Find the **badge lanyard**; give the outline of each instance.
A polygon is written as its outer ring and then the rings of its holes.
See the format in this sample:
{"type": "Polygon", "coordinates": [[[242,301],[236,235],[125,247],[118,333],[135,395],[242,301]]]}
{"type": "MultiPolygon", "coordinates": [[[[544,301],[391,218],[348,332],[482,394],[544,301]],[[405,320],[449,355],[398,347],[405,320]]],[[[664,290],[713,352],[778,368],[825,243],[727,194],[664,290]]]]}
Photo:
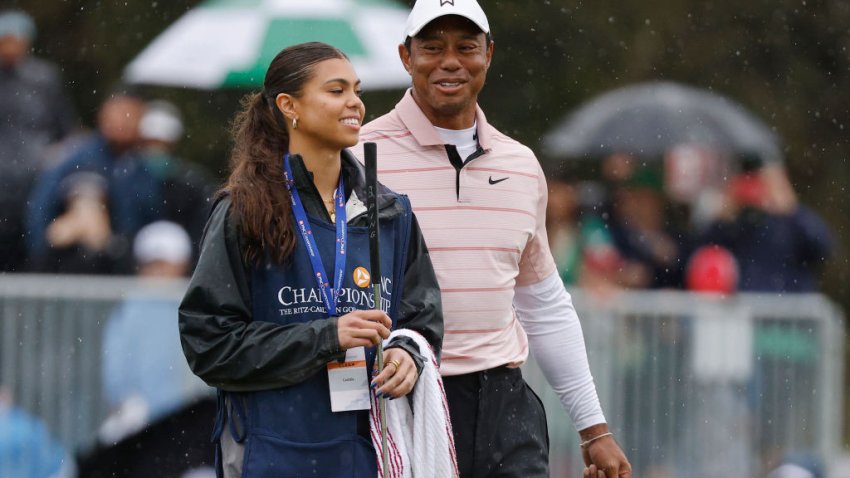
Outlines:
{"type": "Polygon", "coordinates": [[[336,222],[336,241],[334,286],[331,290],[314,235],[313,235],[307,214],[295,185],[288,154],[283,157],[285,184],[290,194],[293,213],[295,217],[297,226],[306,247],[323,301],[329,316],[336,316],[337,302],[342,286],[344,274],[347,233],[345,203],[344,183],[341,174],[335,195],[334,202],[336,222]]]}

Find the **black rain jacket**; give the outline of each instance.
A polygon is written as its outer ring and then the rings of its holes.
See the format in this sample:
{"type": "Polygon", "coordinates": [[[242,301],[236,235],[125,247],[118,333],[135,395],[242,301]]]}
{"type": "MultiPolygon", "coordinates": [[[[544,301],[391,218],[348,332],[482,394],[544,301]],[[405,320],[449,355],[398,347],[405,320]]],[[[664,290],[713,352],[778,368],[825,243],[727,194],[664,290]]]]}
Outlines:
{"type": "MultiPolygon", "coordinates": [[[[282,325],[262,321],[252,322],[251,265],[245,262],[244,241],[234,216],[229,213],[231,199],[225,195],[214,207],[205,229],[199,261],[179,309],[179,327],[183,349],[192,371],[210,385],[226,391],[257,391],[289,386],[303,381],[325,367],[329,361],[343,359],[345,354],[338,342],[337,317],[302,323],[282,325]]],[[[414,215],[411,227],[404,289],[396,319],[396,327],[411,329],[423,335],[439,358],[443,335],[443,321],[440,292],[429,254],[414,215]]],[[[293,155],[290,159],[296,185],[309,215],[331,221],[301,157],[293,155]]],[[[354,190],[358,198],[365,198],[365,172],[361,164],[347,151],[342,152],[342,167],[348,199],[354,190]]],[[[401,212],[401,206],[389,195],[379,194],[385,189],[381,184],[378,197],[379,219],[389,218],[401,212]]],[[[412,355],[420,372],[423,360],[415,343],[404,336],[387,347],[402,347],[412,355]]],[[[351,226],[366,226],[366,212],[348,220],[351,226]]]]}

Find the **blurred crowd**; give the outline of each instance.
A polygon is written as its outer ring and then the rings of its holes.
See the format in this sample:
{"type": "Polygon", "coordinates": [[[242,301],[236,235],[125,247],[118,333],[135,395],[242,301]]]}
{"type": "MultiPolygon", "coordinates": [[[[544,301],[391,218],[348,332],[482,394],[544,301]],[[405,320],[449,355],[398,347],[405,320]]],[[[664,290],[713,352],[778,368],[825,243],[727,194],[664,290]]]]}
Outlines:
{"type": "MultiPolygon", "coordinates": [[[[93,131],[81,128],[57,67],[30,54],[36,26],[23,12],[10,11],[0,17],[0,144],[0,204],[5,213],[0,225],[0,271],[117,274],[136,273],[131,250],[133,238],[143,226],[163,219],[177,224],[188,232],[195,256],[215,184],[206,171],[174,154],[184,132],[180,112],[169,102],[145,97],[131,88],[118,86],[104,95],[93,131]]],[[[720,289],[767,292],[807,292],[817,290],[817,270],[832,251],[832,236],[825,222],[798,200],[782,164],[743,150],[732,157],[685,144],[660,157],[643,157],[626,150],[601,158],[597,178],[578,178],[550,172],[549,241],[565,282],[603,291],[624,288],[720,289]]]]}
{"type": "MultiPolygon", "coordinates": [[[[661,157],[643,157],[625,151],[600,158],[599,175],[589,179],[550,174],[547,219],[548,240],[565,284],[582,288],[591,300],[610,301],[617,291],[632,289],[674,289],[709,294],[716,298],[731,298],[738,292],[787,294],[818,292],[820,269],[833,250],[832,232],[821,218],[798,200],[783,164],[747,152],[731,155],[683,144],[661,157]],[[703,166],[682,168],[683,163],[703,166]]],[[[721,460],[699,455],[685,466],[672,460],[679,445],[673,441],[664,442],[658,454],[650,446],[636,448],[629,456],[638,474],[650,478],[681,476],[751,476],[744,471],[755,455],[770,478],[823,477],[823,464],[810,449],[787,449],[779,430],[793,408],[806,424],[804,409],[813,392],[805,385],[805,377],[818,375],[818,347],[806,327],[795,328],[792,322],[750,325],[749,316],[738,316],[741,331],[718,315],[730,313],[721,309],[694,309],[692,322],[686,319],[655,327],[656,321],[630,317],[621,331],[624,348],[640,351],[619,363],[627,383],[652,383],[655,376],[676,377],[677,382],[656,384],[660,395],[679,386],[686,390],[703,387],[699,402],[710,411],[700,439],[708,450],[713,440],[728,441],[734,434],[740,453],[721,460]],[[754,363],[747,373],[718,376],[701,373],[700,369],[723,361],[716,357],[732,343],[741,345],[743,363],[754,363]],[[746,397],[763,397],[768,387],[785,387],[774,408],[746,397]],[[710,343],[708,353],[697,360],[692,337],[700,334],[699,343],[710,343]],[[753,419],[761,406],[773,420],[760,421],[753,419]],[[720,327],[720,342],[712,342],[711,327],[720,327]],[[807,350],[805,355],[793,355],[792,350],[807,350]],[[757,431],[738,430],[749,425],[757,431]],[[693,370],[682,365],[693,363],[693,370]]],[[[686,420],[683,408],[696,413],[700,405],[680,403],[662,399],[636,401],[625,408],[628,424],[651,419],[673,430],[686,420]]],[[[632,430],[639,442],[658,444],[652,430],[632,430]]]]}
{"type": "MultiPolygon", "coordinates": [[[[0,192],[0,272],[32,272],[136,275],[165,278],[186,277],[193,266],[216,184],[208,172],[175,154],[185,132],[180,111],[171,103],[144,95],[130,87],[120,85],[103,95],[93,130],[82,128],[57,67],[31,54],[36,28],[30,16],[18,11],[0,12],[0,192]]],[[[564,174],[563,169],[549,172],[549,202],[547,213],[549,243],[564,282],[603,297],[622,289],[677,289],[730,294],[738,291],[789,293],[818,291],[818,271],[833,251],[832,234],[823,219],[799,201],[783,164],[745,150],[729,155],[684,144],[659,157],[646,157],[628,150],[603,156],[593,177],[564,174]]],[[[115,444],[163,417],[180,412],[187,372],[177,341],[175,305],[131,297],[117,306],[106,327],[103,343],[105,398],[111,409],[100,435],[103,444],[115,444]],[[140,352],[156,348],[157,355],[140,352]]],[[[0,388],[0,469],[29,466],[13,462],[1,449],[15,440],[33,440],[30,446],[44,454],[31,458],[46,469],[30,476],[75,476],[66,455],[36,419],[13,407],[0,388]]]]}
{"type": "Polygon", "coordinates": [[[4,215],[0,228],[0,271],[113,274],[135,273],[131,247],[135,234],[145,225],[160,220],[172,221],[185,229],[190,236],[194,252],[205,222],[215,184],[210,175],[193,163],[176,156],[175,151],[184,133],[181,115],[174,105],[165,101],[148,98],[132,88],[117,86],[105,95],[97,112],[96,127],[92,130],[81,128],[57,67],[30,54],[35,28],[31,18],[22,12],[12,11],[0,16],[0,112],[4,119],[0,126],[0,202],[4,215]]]}
{"type": "Polygon", "coordinates": [[[583,287],[592,293],[604,295],[619,289],[675,289],[726,294],[737,292],[801,293],[818,291],[820,269],[833,251],[833,238],[829,227],[819,215],[799,202],[783,164],[767,160],[747,151],[729,155],[690,145],[674,147],[662,157],[645,157],[629,152],[610,154],[600,159],[599,177],[586,179],[551,173],[547,222],[550,245],[565,283],[583,287]]]}
{"type": "MultiPolygon", "coordinates": [[[[31,17],[20,10],[0,11],[0,157],[0,272],[34,272],[76,274],[118,274],[165,280],[187,277],[197,256],[199,243],[216,185],[209,172],[175,154],[185,131],[180,111],[170,102],[146,96],[134,88],[118,85],[102,97],[93,130],[82,127],[57,66],[31,54],[36,27],[31,17]]],[[[45,477],[100,476],[152,476],[160,472],[178,476],[210,476],[206,431],[184,438],[174,464],[165,463],[167,452],[146,467],[127,459],[151,455],[136,453],[141,445],[152,448],[157,441],[174,446],[165,436],[176,436],[175,419],[184,430],[194,426],[180,416],[210,415],[209,402],[191,403],[187,398],[209,395],[207,387],[190,372],[183,356],[176,327],[177,301],[135,297],[131,290],[126,299],[117,305],[105,325],[102,343],[102,380],[108,415],[100,430],[98,446],[89,456],[74,457],[61,446],[39,419],[17,405],[0,382],[0,476],[45,477]],[[188,464],[198,464],[203,467],[186,470],[188,464]]]]}

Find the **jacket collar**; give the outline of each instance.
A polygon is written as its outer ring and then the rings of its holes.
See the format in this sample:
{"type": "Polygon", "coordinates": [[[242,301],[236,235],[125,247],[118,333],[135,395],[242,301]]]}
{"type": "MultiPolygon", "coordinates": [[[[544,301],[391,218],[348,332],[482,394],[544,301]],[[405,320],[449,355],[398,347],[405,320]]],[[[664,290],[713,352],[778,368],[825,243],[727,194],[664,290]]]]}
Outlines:
{"type": "MultiPolygon", "coordinates": [[[[356,199],[364,204],[367,198],[366,187],[365,168],[363,164],[359,162],[351,152],[347,149],[342,151],[341,159],[342,161],[342,170],[347,182],[352,184],[352,193],[349,197],[350,202],[356,195],[356,199]]],[[[393,206],[401,206],[397,202],[393,193],[382,184],[378,183],[378,200],[379,217],[383,217],[386,214],[394,215],[402,210],[393,206]]]]}
{"type": "MultiPolygon", "coordinates": [[[[412,89],[408,89],[395,108],[402,122],[421,146],[442,146],[445,144],[438,132],[413,98],[412,93],[412,89]]],[[[486,151],[491,149],[491,130],[482,109],[476,103],[476,117],[478,141],[481,147],[486,151]]]]}
{"type": "MultiPolygon", "coordinates": [[[[365,168],[348,149],[341,151],[341,174],[344,179],[345,192],[347,200],[346,207],[350,218],[354,218],[361,213],[365,213],[366,189],[365,168]]],[[[302,158],[297,155],[292,155],[290,160],[296,186],[301,195],[307,197],[313,197],[321,203],[320,197],[312,181],[312,173],[306,169],[302,158]]],[[[386,215],[394,215],[401,210],[394,207],[397,203],[393,194],[380,183],[378,189],[378,203],[379,215],[382,219],[386,215]]]]}

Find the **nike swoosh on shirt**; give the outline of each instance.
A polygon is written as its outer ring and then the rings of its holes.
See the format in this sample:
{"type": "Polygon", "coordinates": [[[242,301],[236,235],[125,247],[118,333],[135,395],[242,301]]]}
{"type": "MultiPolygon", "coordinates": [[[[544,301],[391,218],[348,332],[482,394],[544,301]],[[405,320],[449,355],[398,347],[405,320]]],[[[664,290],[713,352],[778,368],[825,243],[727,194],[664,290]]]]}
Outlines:
{"type": "Polygon", "coordinates": [[[489,184],[493,185],[509,179],[509,177],[502,178],[494,180],[491,175],[489,178],[489,184]]]}

